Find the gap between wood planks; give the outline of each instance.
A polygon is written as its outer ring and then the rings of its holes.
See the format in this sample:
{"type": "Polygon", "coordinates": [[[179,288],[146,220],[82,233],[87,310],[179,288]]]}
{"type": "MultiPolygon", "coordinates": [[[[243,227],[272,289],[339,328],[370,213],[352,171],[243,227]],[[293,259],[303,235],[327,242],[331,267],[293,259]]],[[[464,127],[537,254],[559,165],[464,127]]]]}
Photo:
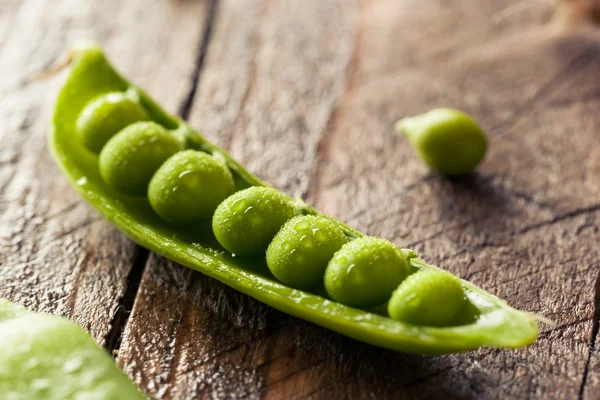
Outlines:
{"type": "Polygon", "coordinates": [[[590,338],[588,356],[584,368],[581,385],[579,389],[578,400],[583,400],[584,398],[588,375],[589,375],[590,364],[593,356],[596,351],[596,343],[600,328],[600,272],[599,273],[595,285],[593,324],[592,327],[592,332],[590,338]]]}
{"type": "MultiPolygon", "coordinates": [[[[111,322],[110,330],[107,335],[104,347],[108,351],[117,359],[121,343],[122,335],[137,296],[150,253],[148,250],[136,244],[136,255],[133,261],[133,265],[127,278],[126,285],[126,289],[123,297],[119,300],[119,304],[111,322]]],[[[212,34],[218,8],[219,0],[210,0],[208,12],[206,18],[204,31],[198,46],[195,67],[190,78],[190,88],[187,95],[181,104],[178,114],[183,120],[188,120],[195,98],[208,47],[212,34]]]]}

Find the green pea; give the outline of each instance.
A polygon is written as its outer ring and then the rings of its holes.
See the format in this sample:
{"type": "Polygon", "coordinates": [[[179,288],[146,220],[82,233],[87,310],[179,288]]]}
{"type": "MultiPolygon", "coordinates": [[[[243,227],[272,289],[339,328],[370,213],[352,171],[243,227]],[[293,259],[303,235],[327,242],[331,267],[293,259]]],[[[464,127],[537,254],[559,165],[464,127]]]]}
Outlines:
{"type": "Polygon", "coordinates": [[[98,154],[111,137],[130,124],[148,119],[148,115],[140,104],[123,93],[119,92],[114,92],[102,96],[90,102],[82,111],[76,121],[76,130],[85,148],[94,153],[98,154]]]}
{"type": "Polygon", "coordinates": [[[151,205],[158,215],[167,221],[178,224],[187,224],[211,218],[217,206],[226,198],[234,192],[234,181],[231,173],[223,161],[203,152],[187,150],[175,154],[165,162],[161,166],[152,178],[148,187],[148,197],[151,205]]]}
{"type": "Polygon", "coordinates": [[[347,241],[346,235],[330,220],[321,216],[303,215],[294,218],[285,223],[268,247],[266,254],[267,265],[275,277],[282,282],[292,287],[302,289],[310,289],[316,287],[322,282],[324,272],[330,259],[347,241]]]}
{"type": "Polygon", "coordinates": [[[487,140],[482,130],[473,119],[466,114],[457,110],[441,108],[433,110],[424,114],[403,119],[397,122],[396,129],[407,136],[419,156],[429,167],[438,172],[447,175],[458,175],[470,173],[484,158],[487,148],[487,140]]]}
{"type": "Polygon", "coordinates": [[[447,272],[432,269],[416,272],[403,281],[394,292],[388,305],[388,313],[392,319],[416,325],[437,326],[448,326],[466,301],[464,292],[459,279],[447,272]]]}
{"type": "Polygon", "coordinates": [[[155,172],[170,156],[183,149],[183,141],[172,132],[168,131],[163,127],[153,122],[140,122],[129,125],[112,138],[108,142],[102,150],[99,159],[99,167],[102,178],[109,184],[125,194],[134,195],[145,195],[150,181],[155,172]]]}
{"type": "Polygon", "coordinates": [[[297,209],[292,200],[275,189],[266,187],[254,186],[233,194],[218,206],[213,217],[212,223],[214,234],[221,245],[227,250],[239,256],[264,255],[269,244],[282,225],[297,214],[297,209]]]}
{"type": "Polygon", "coordinates": [[[397,247],[387,240],[374,237],[362,237],[348,243],[339,250],[330,261],[326,269],[324,279],[325,287],[331,298],[341,303],[360,308],[376,306],[387,301],[395,288],[405,279],[409,272],[409,266],[407,258],[397,247]]]}

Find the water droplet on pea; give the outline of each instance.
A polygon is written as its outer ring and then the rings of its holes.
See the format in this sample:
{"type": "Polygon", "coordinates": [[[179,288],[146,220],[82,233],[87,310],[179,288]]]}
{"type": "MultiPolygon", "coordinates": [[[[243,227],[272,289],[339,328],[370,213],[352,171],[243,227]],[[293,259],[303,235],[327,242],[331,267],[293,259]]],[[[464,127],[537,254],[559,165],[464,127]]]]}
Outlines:
{"type": "Polygon", "coordinates": [[[416,293],[411,293],[413,294],[408,295],[405,300],[405,303],[408,303],[414,301],[416,299],[417,295],[416,293]]]}
{"type": "Polygon", "coordinates": [[[32,369],[36,368],[39,364],[39,360],[36,358],[30,358],[28,361],[23,364],[23,368],[26,370],[32,369]]]}
{"type": "Polygon", "coordinates": [[[188,187],[192,188],[196,187],[200,185],[200,180],[198,175],[199,174],[192,170],[185,170],[178,175],[179,182],[184,185],[188,187]]]}
{"type": "Polygon", "coordinates": [[[33,381],[31,385],[34,390],[38,392],[47,390],[51,387],[51,383],[49,379],[37,379],[33,381]]]}
{"type": "Polygon", "coordinates": [[[305,220],[301,220],[297,222],[296,222],[293,227],[294,230],[299,231],[305,230],[309,228],[310,228],[310,222],[309,222],[305,220]]]}
{"type": "Polygon", "coordinates": [[[353,270],[355,266],[354,262],[353,264],[350,265],[346,271],[346,274],[349,275],[350,275],[353,270]]]}
{"type": "Polygon", "coordinates": [[[83,364],[82,360],[78,358],[67,361],[67,362],[64,363],[63,367],[63,371],[67,373],[71,373],[75,372],[81,368],[83,364]]]}
{"type": "Polygon", "coordinates": [[[313,234],[315,238],[316,239],[320,242],[325,242],[327,239],[327,235],[322,231],[318,229],[315,231],[313,231],[313,234]]]}
{"type": "Polygon", "coordinates": [[[314,247],[314,245],[313,241],[309,236],[305,235],[300,238],[300,243],[306,248],[310,248],[314,247]]]}
{"type": "Polygon", "coordinates": [[[242,199],[237,200],[232,206],[232,210],[234,211],[234,214],[236,214],[235,212],[244,210],[247,208],[248,204],[247,200],[242,198],[242,199]]]}
{"type": "Polygon", "coordinates": [[[183,179],[185,176],[190,174],[194,172],[191,170],[186,170],[182,172],[178,175],[178,176],[179,179],[183,179]]]}

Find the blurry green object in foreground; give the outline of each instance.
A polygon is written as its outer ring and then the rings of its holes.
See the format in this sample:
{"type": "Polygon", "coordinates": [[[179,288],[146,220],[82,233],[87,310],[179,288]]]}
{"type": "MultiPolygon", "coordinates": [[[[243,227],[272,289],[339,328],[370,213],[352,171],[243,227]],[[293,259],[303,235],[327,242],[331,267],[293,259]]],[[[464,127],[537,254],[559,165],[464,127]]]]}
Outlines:
{"type": "Polygon", "coordinates": [[[73,399],[100,400],[135,400],[144,398],[133,383],[117,367],[108,353],[103,349],[81,328],[75,323],[67,319],[47,314],[31,312],[4,299],[0,299],[0,393],[2,399],[19,400],[73,399]]]}
{"type": "Polygon", "coordinates": [[[454,109],[440,108],[423,114],[399,120],[396,124],[397,131],[407,136],[420,158],[432,169],[444,175],[460,175],[470,173],[484,158],[487,148],[487,140],[482,130],[472,118],[463,112],[454,109]]]}

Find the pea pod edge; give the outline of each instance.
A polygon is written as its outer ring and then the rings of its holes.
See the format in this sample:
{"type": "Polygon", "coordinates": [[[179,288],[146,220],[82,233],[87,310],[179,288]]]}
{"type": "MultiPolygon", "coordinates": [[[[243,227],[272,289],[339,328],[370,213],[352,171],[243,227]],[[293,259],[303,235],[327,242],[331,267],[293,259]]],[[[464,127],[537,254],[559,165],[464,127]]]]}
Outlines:
{"type": "MultiPolygon", "coordinates": [[[[461,312],[462,324],[443,328],[409,325],[372,312],[349,307],[314,294],[291,288],[276,281],[269,272],[263,260],[242,259],[222,251],[211,234],[198,235],[199,230],[210,231],[210,224],[188,228],[174,227],[159,218],[153,211],[146,198],[132,197],[121,194],[102,180],[98,168],[98,157],[84,149],[76,138],[75,121],[85,105],[99,95],[115,91],[133,91],[153,120],[169,129],[177,130],[185,137],[190,147],[222,157],[233,173],[237,190],[254,185],[266,185],[236,162],[223,150],[206,140],[180,119],[167,113],[142,90],[118,74],[106,59],[101,48],[92,43],[83,43],[72,50],[71,70],[59,94],[52,119],[49,140],[51,150],[58,165],[76,191],[113,224],[138,244],[171,260],[221,281],[231,287],[281,311],[367,343],[392,350],[420,354],[441,354],[465,351],[481,347],[518,348],[532,343],[539,332],[534,314],[513,309],[506,302],[466,281],[460,280],[470,305],[461,312]]],[[[413,270],[437,268],[416,257],[410,260],[413,270]]],[[[361,237],[360,232],[334,219],[348,237],[361,237]]],[[[320,214],[315,210],[302,202],[302,211],[306,214],[320,214]]]]}

